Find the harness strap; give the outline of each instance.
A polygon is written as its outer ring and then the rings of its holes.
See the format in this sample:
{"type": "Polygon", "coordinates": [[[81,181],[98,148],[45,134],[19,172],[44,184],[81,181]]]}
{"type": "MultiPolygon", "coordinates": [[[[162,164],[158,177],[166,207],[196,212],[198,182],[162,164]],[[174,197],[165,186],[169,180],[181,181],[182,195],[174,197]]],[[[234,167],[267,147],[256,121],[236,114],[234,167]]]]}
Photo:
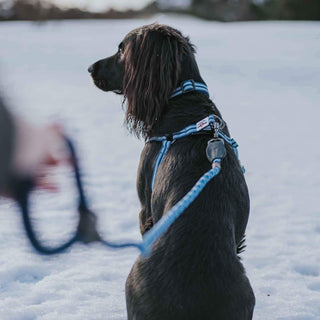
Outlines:
{"type": "Polygon", "coordinates": [[[158,170],[158,168],[162,161],[164,156],[168,150],[172,142],[167,140],[163,140],[161,149],[160,150],[156,159],[156,160],[153,172],[151,185],[151,189],[153,190],[154,182],[156,174],[158,170]]]}
{"type": "MultiPolygon", "coordinates": [[[[214,125],[215,121],[215,116],[212,114],[207,117],[196,123],[188,126],[182,130],[178,132],[176,132],[169,136],[171,140],[175,140],[192,134],[203,130],[211,130],[211,125],[214,125]]],[[[163,136],[153,137],[152,137],[147,140],[146,142],[158,141],[162,142],[168,140],[168,135],[163,136]]]]}
{"type": "MultiPolygon", "coordinates": [[[[175,140],[203,131],[212,130],[212,128],[216,122],[215,117],[222,121],[216,116],[212,114],[207,117],[196,123],[188,126],[182,130],[178,132],[169,135],[154,137],[151,138],[146,141],[147,143],[152,142],[162,142],[162,145],[157,155],[153,171],[151,183],[151,190],[153,190],[156,175],[160,165],[171,145],[175,140]]],[[[220,130],[218,130],[219,137],[221,138],[232,147],[238,159],[239,159],[238,150],[238,144],[234,139],[229,137],[220,130]]],[[[244,169],[241,165],[244,174],[244,169]]]]}
{"type": "Polygon", "coordinates": [[[147,140],[147,143],[155,141],[163,143],[156,159],[153,171],[151,185],[151,189],[153,190],[154,183],[157,172],[160,165],[164,157],[167,152],[173,141],[185,137],[203,130],[211,130],[211,126],[213,126],[215,122],[215,118],[213,114],[212,114],[195,124],[190,125],[185,128],[184,129],[169,136],[168,135],[164,136],[157,137],[153,137],[147,140]]]}
{"type": "Polygon", "coordinates": [[[184,93],[194,91],[198,91],[204,93],[209,96],[209,92],[207,87],[205,84],[198,82],[196,82],[192,79],[185,81],[181,84],[181,86],[175,89],[171,94],[170,98],[173,98],[184,93]]]}

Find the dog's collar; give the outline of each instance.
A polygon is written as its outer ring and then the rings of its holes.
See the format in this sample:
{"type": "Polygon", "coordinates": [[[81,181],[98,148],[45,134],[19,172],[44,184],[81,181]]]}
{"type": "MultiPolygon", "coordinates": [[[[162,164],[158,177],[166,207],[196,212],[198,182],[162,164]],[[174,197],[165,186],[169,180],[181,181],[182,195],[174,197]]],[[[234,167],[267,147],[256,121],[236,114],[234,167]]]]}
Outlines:
{"type": "Polygon", "coordinates": [[[170,98],[170,99],[182,94],[193,91],[198,91],[204,93],[208,96],[209,96],[209,92],[207,87],[206,85],[202,83],[196,82],[192,79],[185,81],[177,88],[171,93],[170,98]]]}

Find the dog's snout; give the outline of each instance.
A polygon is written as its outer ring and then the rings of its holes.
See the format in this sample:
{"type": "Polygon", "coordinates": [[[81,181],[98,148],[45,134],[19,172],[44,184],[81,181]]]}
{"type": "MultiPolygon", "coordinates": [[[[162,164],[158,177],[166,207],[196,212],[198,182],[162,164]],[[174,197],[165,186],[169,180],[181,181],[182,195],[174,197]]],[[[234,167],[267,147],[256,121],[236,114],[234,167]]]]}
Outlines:
{"type": "Polygon", "coordinates": [[[88,71],[88,72],[92,74],[93,72],[94,74],[95,68],[95,64],[93,64],[89,66],[88,71]]]}

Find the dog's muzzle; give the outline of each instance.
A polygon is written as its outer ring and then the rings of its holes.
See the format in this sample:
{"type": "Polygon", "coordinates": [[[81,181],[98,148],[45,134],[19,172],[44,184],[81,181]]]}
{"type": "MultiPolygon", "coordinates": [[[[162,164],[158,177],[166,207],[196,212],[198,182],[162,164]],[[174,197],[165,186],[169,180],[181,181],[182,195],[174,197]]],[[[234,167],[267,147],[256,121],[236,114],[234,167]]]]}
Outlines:
{"type": "Polygon", "coordinates": [[[109,91],[107,87],[107,82],[106,80],[98,79],[94,79],[94,77],[92,76],[94,83],[98,88],[104,91],[109,91]]]}
{"type": "Polygon", "coordinates": [[[88,71],[91,75],[93,73],[95,69],[94,64],[93,64],[89,66],[88,71]]]}

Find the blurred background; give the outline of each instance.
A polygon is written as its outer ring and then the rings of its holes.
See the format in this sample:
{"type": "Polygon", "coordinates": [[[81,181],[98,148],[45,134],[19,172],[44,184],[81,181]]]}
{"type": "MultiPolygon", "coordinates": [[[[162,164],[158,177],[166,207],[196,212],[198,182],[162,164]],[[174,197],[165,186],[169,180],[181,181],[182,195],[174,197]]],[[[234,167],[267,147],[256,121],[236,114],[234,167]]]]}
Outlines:
{"type": "Polygon", "coordinates": [[[151,14],[162,12],[171,12],[188,14],[197,16],[208,20],[227,21],[266,20],[320,20],[320,0],[158,0],[154,1],[146,0],[133,0],[129,1],[125,0],[0,0],[0,20],[36,20],[40,21],[54,19],[95,19],[145,17],[151,14]]]}
{"type": "MultiPolygon", "coordinates": [[[[129,31],[142,25],[155,22],[167,24],[182,31],[197,48],[196,58],[203,78],[208,85],[210,96],[221,112],[239,146],[240,158],[244,166],[251,199],[251,211],[247,231],[247,248],[241,257],[256,296],[255,320],[320,320],[320,213],[318,200],[320,192],[319,150],[320,86],[320,18],[320,0],[160,0],[153,2],[146,0],[54,0],[50,1],[28,0],[0,0],[0,91],[12,113],[37,125],[54,121],[60,123],[77,148],[86,191],[91,206],[97,214],[101,233],[112,240],[140,240],[138,217],[140,206],[136,192],[136,172],[144,143],[129,135],[124,125],[123,97],[97,90],[86,69],[94,62],[115,53],[120,42],[129,31]]],[[[36,254],[27,241],[16,206],[12,201],[1,199],[0,207],[0,320],[125,320],[126,316],[124,285],[127,276],[138,254],[136,250],[113,251],[96,244],[75,246],[62,256],[44,257],[36,254]]],[[[69,168],[59,168],[51,174],[60,185],[60,192],[55,194],[40,191],[32,197],[33,213],[46,241],[58,242],[67,239],[75,228],[76,197],[69,168]]]]}

